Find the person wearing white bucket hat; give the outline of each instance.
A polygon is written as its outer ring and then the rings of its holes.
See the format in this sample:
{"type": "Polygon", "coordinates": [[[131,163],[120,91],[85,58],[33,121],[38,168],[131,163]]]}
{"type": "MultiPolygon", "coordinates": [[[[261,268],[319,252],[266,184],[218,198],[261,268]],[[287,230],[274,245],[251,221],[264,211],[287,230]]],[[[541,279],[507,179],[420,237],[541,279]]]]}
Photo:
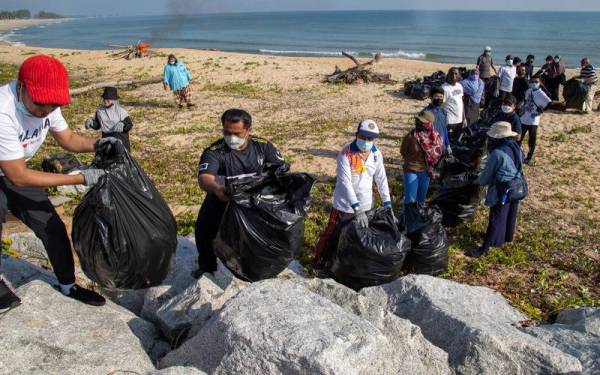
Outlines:
{"type": "Polygon", "coordinates": [[[490,139],[490,154],[485,167],[478,178],[477,183],[483,186],[487,186],[487,194],[484,202],[490,209],[488,225],[484,242],[482,246],[470,254],[475,257],[480,257],[486,255],[491,247],[502,247],[505,243],[513,241],[516,228],[518,201],[505,201],[500,195],[496,184],[508,183],[521,175],[524,155],[514,138],[519,134],[511,130],[511,124],[507,122],[495,122],[487,133],[490,139]]]}
{"type": "Polygon", "coordinates": [[[388,182],[384,165],[383,155],[375,145],[375,140],[379,137],[380,131],[378,126],[374,120],[366,119],[359,123],[354,140],[343,148],[337,158],[337,178],[333,200],[333,204],[328,225],[323,235],[315,248],[315,266],[325,272],[329,269],[331,261],[337,247],[340,232],[343,225],[352,220],[356,221],[363,229],[369,225],[366,213],[373,207],[373,181],[377,184],[378,191],[384,206],[391,208],[392,204],[388,182]]]}

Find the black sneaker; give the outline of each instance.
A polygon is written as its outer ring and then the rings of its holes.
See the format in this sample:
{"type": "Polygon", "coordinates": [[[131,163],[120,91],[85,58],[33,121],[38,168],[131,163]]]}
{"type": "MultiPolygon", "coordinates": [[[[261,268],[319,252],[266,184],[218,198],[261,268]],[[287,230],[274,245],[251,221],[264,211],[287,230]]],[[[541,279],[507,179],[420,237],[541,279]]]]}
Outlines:
{"type": "Polygon", "coordinates": [[[5,280],[0,277],[0,313],[4,313],[20,305],[21,301],[19,297],[15,294],[12,288],[5,280]]]}
{"type": "Polygon", "coordinates": [[[468,251],[466,255],[472,258],[479,258],[483,257],[487,255],[489,251],[488,250],[484,250],[481,248],[476,248],[478,249],[473,249],[470,251],[468,251]]]}
{"type": "Polygon", "coordinates": [[[74,285],[66,296],[74,299],[88,305],[97,306],[103,306],[106,302],[105,298],[100,295],[92,290],[86,289],[77,285],[74,285]]]}

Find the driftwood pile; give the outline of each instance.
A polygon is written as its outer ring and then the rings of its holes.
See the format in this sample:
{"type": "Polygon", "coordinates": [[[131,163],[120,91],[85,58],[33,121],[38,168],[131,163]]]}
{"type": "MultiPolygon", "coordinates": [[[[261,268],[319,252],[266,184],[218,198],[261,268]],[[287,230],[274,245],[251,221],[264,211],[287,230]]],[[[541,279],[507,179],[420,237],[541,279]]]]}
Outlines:
{"type": "Polygon", "coordinates": [[[146,41],[138,41],[138,43],[131,45],[126,46],[118,45],[110,45],[110,47],[122,49],[112,54],[111,56],[120,59],[125,59],[129,60],[133,58],[143,58],[143,57],[156,55],[154,52],[150,50],[150,43],[146,41]]]}
{"type": "Polygon", "coordinates": [[[369,83],[373,82],[377,83],[394,84],[398,81],[393,80],[390,74],[374,72],[371,68],[383,59],[383,55],[381,53],[377,53],[374,58],[364,63],[362,63],[355,57],[346,52],[342,52],[342,55],[348,58],[354,62],[355,66],[352,67],[346,70],[341,70],[337,65],[334,72],[325,78],[325,82],[330,83],[340,83],[351,84],[360,82],[369,83]]]}

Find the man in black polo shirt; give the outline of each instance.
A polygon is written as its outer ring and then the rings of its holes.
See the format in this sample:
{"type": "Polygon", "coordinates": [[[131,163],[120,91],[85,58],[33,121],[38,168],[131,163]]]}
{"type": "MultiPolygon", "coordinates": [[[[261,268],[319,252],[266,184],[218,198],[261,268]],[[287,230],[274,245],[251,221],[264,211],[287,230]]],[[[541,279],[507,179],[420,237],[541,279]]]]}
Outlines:
{"type": "Polygon", "coordinates": [[[284,160],[278,150],[270,142],[257,140],[252,138],[252,119],[249,113],[240,109],[228,109],[221,117],[224,137],[205,149],[201,157],[198,169],[198,182],[201,188],[208,193],[199,212],[195,230],[196,245],[199,253],[198,260],[199,268],[195,275],[198,279],[204,272],[214,272],[217,267],[216,257],[213,248],[213,241],[217,234],[221,220],[227,205],[229,198],[226,193],[226,183],[241,178],[255,175],[261,172],[265,164],[278,165],[284,165],[284,160]]]}

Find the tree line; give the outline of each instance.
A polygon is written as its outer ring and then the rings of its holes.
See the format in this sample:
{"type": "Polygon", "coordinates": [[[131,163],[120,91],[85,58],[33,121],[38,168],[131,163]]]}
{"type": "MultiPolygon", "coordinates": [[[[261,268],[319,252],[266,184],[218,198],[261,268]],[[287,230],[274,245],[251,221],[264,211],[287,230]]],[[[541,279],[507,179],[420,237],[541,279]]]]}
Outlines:
{"type": "Polygon", "coordinates": [[[0,11],[0,20],[24,19],[36,18],[41,19],[49,19],[64,18],[62,15],[50,12],[40,11],[32,17],[32,15],[30,11],[26,9],[20,9],[22,10],[8,11],[0,11]]]}

